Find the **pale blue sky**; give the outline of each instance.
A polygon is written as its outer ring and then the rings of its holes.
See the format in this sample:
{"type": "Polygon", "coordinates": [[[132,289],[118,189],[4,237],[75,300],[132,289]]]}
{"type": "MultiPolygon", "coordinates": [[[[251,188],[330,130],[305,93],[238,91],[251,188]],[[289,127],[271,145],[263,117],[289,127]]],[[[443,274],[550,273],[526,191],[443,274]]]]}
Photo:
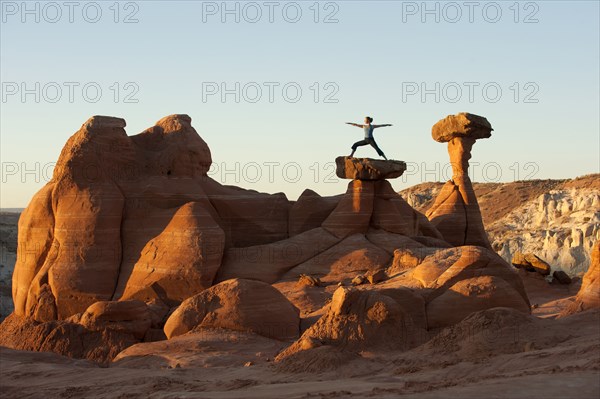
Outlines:
{"type": "MultiPolygon", "coordinates": [[[[465,2],[426,2],[433,14],[424,13],[423,2],[381,1],[349,1],[321,2],[315,8],[314,1],[274,2],[274,22],[269,22],[269,9],[262,0],[250,6],[238,1],[240,23],[234,22],[235,14],[221,22],[221,2],[181,1],[120,2],[118,20],[115,24],[114,1],[96,2],[103,13],[97,23],[86,22],[95,18],[95,3],[78,2],[69,23],[69,9],[58,2],[62,16],[44,2],[27,2],[32,14],[22,14],[21,2],[2,2],[0,57],[2,92],[0,125],[2,173],[0,207],[23,207],[46,182],[50,163],[55,162],[65,142],[89,116],[100,114],[126,118],[130,135],[139,133],[167,114],[189,113],[197,130],[210,146],[216,165],[232,169],[240,162],[238,172],[225,177],[215,172],[216,180],[266,192],[284,192],[293,200],[307,187],[324,195],[343,192],[347,182],[328,178],[335,156],[348,154],[350,145],[361,138],[362,131],[342,124],[347,121],[360,122],[366,114],[375,117],[375,123],[391,123],[395,126],[376,131],[376,138],[388,157],[410,162],[411,172],[392,182],[397,190],[425,181],[444,180],[443,169],[448,160],[445,146],[430,139],[431,125],[446,115],[464,111],[486,116],[496,130],[491,139],[479,141],[473,150],[474,181],[511,181],[517,178],[567,178],[600,171],[599,83],[599,1],[475,2],[471,23],[465,2]],[[237,104],[231,94],[222,103],[218,94],[203,98],[203,89],[212,82],[229,86],[251,84],[237,104]],[[85,99],[80,88],[90,82],[102,88],[102,95],[96,104],[85,99]],[[281,88],[290,81],[303,90],[297,103],[287,102],[281,88]],[[32,93],[21,99],[22,84],[35,91],[35,82],[40,82],[39,104],[32,93]],[[407,90],[424,85],[434,91],[422,100],[419,93],[411,95],[407,90]],[[123,96],[137,86],[136,103],[124,102],[123,96]],[[256,84],[264,90],[259,102],[250,103],[256,84]],[[265,82],[278,82],[271,104],[265,82]],[[77,82],[72,104],[65,82],[77,82]],[[256,4],[263,12],[260,21],[251,24],[256,4]],[[326,103],[322,97],[336,89],[335,103],[326,103]],[[297,23],[288,22],[297,8],[303,12],[297,23]],[[62,97],[53,103],[55,85],[62,87],[62,97]],[[133,12],[137,23],[123,23],[124,16],[133,12]],[[313,100],[315,81],[320,89],[320,101],[313,100]],[[273,179],[269,180],[269,162],[275,162],[273,179]],[[120,85],[118,102],[114,102],[115,82],[120,85]],[[322,22],[331,12],[338,23],[322,22]],[[435,102],[435,82],[439,82],[439,102],[435,102]],[[468,84],[475,85],[472,100],[468,96],[468,84]],[[256,164],[261,165],[262,177],[255,178],[256,164]],[[493,102],[498,87],[503,91],[497,102],[493,102]],[[301,178],[296,179],[296,162],[300,166],[301,178]],[[321,9],[316,24],[314,9],[321,9]],[[463,94],[457,98],[456,86],[463,94]]],[[[376,157],[374,149],[361,147],[356,155],[376,157]]]]}

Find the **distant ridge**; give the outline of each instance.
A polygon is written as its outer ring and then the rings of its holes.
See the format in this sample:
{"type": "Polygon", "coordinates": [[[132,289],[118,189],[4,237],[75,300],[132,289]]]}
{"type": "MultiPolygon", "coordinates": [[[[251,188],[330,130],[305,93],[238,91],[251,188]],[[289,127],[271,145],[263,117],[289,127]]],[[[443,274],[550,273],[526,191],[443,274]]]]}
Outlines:
{"type": "Polygon", "coordinates": [[[0,213],[22,213],[25,208],[0,208],[0,213]]]}

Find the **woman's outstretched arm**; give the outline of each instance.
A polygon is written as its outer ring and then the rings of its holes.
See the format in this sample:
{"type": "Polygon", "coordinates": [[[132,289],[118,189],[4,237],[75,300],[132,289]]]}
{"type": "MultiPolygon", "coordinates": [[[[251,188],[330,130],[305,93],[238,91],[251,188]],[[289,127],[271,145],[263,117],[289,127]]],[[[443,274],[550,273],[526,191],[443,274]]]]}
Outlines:
{"type": "Polygon", "coordinates": [[[345,123],[356,127],[363,128],[364,126],[365,125],[359,124],[348,122],[345,123]]]}
{"type": "Polygon", "coordinates": [[[385,127],[394,126],[391,124],[382,124],[380,125],[372,125],[374,129],[375,128],[385,127]]]}

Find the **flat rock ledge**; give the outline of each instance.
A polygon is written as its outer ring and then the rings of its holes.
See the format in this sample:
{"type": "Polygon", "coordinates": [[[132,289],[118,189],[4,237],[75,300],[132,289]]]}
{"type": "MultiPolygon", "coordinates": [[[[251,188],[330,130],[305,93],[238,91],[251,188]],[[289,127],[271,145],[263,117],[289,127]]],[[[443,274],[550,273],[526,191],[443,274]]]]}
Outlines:
{"type": "Polygon", "coordinates": [[[346,156],[340,156],[336,158],[336,175],[340,178],[344,179],[363,180],[378,180],[391,179],[399,177],[406,171],[406,163],[402,161],[392,160],[383,160],[367,158],[357,158],[346,156]]]}

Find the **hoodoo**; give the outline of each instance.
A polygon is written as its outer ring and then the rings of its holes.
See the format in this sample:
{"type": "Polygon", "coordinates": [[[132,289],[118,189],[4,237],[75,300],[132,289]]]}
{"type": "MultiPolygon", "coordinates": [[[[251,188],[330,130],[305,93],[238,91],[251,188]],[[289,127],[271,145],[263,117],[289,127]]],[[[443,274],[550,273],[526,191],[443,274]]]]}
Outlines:
{"type": "Polygon", "coordinates": [[[443,143],[448,143],[448,151],[453,174],[452,179],[446,183],[438,195],[433,205],[427,212],[427,217],[449,243],[456,245],[477,245],[492,249],[484,227],[480,210],[468,173],[469,161],[471,157],[471,150],[476,140],[491,137],[492,127],[486,118],[468,113],[460,113],[456,115],[450,115],[436,123],[432,129],[432,136],[434,140],[443,143]]]}

